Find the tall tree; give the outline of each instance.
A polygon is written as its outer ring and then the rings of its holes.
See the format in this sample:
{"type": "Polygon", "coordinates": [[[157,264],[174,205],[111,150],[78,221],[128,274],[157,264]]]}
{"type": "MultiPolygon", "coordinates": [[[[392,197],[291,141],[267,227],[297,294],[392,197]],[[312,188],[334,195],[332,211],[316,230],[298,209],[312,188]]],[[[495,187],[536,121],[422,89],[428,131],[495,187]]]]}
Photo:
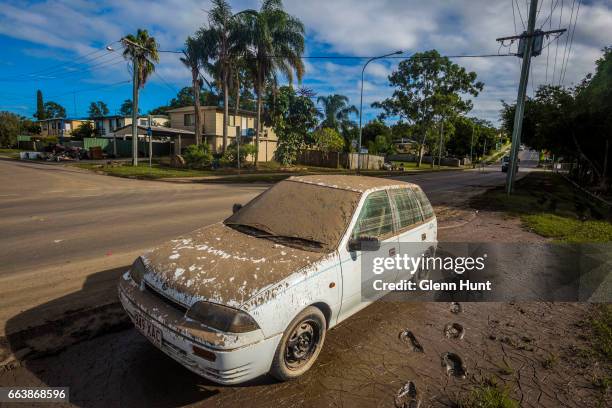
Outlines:
{"type": "Polygon", "coordinates": [[[318,111],[311,97],[301,92],[297,92],[290,86],[283,86],[276,92],[269,92],[266,99],[266,111],[265,119],[266,123],[272,127],[277,135],[279,140],[276,152],[276,157],[278,161],[285,165],[290,165],[296,160],[299,149],[303,147],[310,133],[317,126],[317,121],[318,111]]]}
{"type": "Polygon", "coordinates": [[[220,82],[223,93],[224,108],[223,121],[223,143],[222,150],[225,151],[228,143],[227,138],[228,131],[229,105],[229,83],[231,71],[232,58],[235,51],[236,19],[232,12],[231,7],[226,0],[211,0],[213,5],[211,9],[208,13],[208,27],[201,29],[198,33],[201,42],[207,46],[206,56],[205,60],[210,60],[215,62],[206,64],[205,68],[220,82]]]}
{"type": "MultiPolygon", "coordinates": [[[[294,72],[300,82],[304,72],[304,65],[301,57],[304,51],[304,39],[305,31],[302,22],[284,11],[282,0],[264,0],[259,11],[253,9],[244,11],[239,14],[249,45],[246,49],[246,56],[250,69],[257,98],[256,135],[256,142],[259,146],[263,100],[266,85],[270,83],[277,84],[277,76],[280,72],[292,83],[294,72]]],[[[257,166],[257,157],[255,163],[257,166]]]]}
{"type": "Polygon", "coordinates": [[[66,118],[66,109],[62,106],[57,103],[52,101],[44,102],[44,116],[46,119],[57,118],[66,118]]]}
{"type": "Polygon", "coordinates": [[[88,111],[88,115],[90,119],[93,118],[97,118],[102,117],[108,115],[109,111],[108,107],[105,102],[101,101],[96,101],[98,102],[91,102],[88,111]]]}
{"type": "Polygon", "coordinates": [[[45,117],[45,112],[43,99],[43,95],[41,90],[37,90],[37,110],[34,116],[35,117],[39,120],[43,120],[47,117],[45,117]]]}
{"type": "Polygon", "coordinates": [[[427,136],[433,137],[432,126],[435,120],[442,121],[457,114],[468,112],[473,107],[470,100],[461,98],[465,94],[476,96],[483,87],[481,82],[476,81],[477,76],[475,72],[468,72],[462,67],[451,62],[448,57],[443,57],[435,50],[415,54],[408,59],[400,62],[397,69],[388,77],[390,85],[395,88],[392,97],[386,99],[381,102],[376,102],[371,106],[385,110],[381,117],[397,116],[401,119],[413,124],[421,135],[419,143],[419,167],[421,163],[427,136]]]}
{"type": "MultiPolygon", "coordinates": [[[[154,37],[150,36],[146,30],[138,29],[136,35],[129,34],[125,36],[122,42],[124,47],[123,56],[135,64],[134,70],[134,81],[133,110],[132,114],[139,112],[138,103],[138,92],[140,88],[143,88],[148,78],[155,71],[155,63],[159,62],[158,45],[154,37]]],[[[133,135],[133,164],[137,166],[137,135],[133,135]]]]}
{"type": "Polygon", "coordinates": [[[126,99],[121,105],[119,111],[120,115],[125,116],[131,116],[133,111],[133,104],[131,99],[126,99]]]}
{"type": "Polygon", "coordinates": [[[317,99],[317,103],[321,104],[323,108],[323,114],[322,112],[323,119],[320,127],[334,128],[333,129],[338,130],[344,124],[350,121],[350,113],[358,114],[357,108],[353,105],[349,105],[348,97],[347,96],[336,94],[325,96],[319,96],[317,99]]]}
{"type": "Polygon", "coordinates": [[[195,132],[196,145],[201,144],[201,136],[202,128],[201,123],[200,100],[200,89],[202,85],[200,70],[202,62],[205,57],[203,51],[203,42],[190,36],[189,36],[185,43],[185,48],[183,51],[184,56],[180,58],[181,62],[188,68],[190,69],[192,78],[192,92],[194,104],[195,132]]]}

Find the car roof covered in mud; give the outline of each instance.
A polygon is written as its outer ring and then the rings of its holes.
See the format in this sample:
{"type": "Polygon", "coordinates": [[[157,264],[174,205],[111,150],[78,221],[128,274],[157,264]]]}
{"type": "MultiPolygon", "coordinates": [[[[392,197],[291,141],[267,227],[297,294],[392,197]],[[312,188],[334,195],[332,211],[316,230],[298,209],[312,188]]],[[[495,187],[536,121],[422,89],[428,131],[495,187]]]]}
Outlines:
{"type": "Polygon", "coordinates": [[[388,188],[403,188],[401,187],[419,188],[415,184],[391,179],[365,176],[351,175],[310,175],[306,176],[294,176],[287,179],[289,181],[311,184],[333,188],[353,191],[361,193],[371,190],[376,190],[388,188]]]}

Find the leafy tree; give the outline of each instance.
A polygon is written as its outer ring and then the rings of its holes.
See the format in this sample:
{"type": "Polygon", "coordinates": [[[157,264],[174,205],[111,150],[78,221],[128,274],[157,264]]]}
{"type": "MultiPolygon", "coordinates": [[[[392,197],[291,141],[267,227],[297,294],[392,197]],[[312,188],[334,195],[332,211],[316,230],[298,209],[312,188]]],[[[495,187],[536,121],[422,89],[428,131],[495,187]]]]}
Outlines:
{"type": "Polygon", "coordinates": [[[199,145],[190,145],[184,150],[183,156],[188,167],[193,168],[205,168],[210,166],[213,158],[212,154],[210,150],[210,146],[206,143],[202,143],[199,145]]]}
{"type": "MultiPolygon", "coordinates": [[[[136,61],[138,69],[135,74],[136,90],[133,102],[133,112],[139,112],[138,103],[138,90],[144,87],[149,77],[155,70],[155,63],[159,62],[158,45],[154,37],[150,36],[146,30],[138,29],[136,35],[128,34],[123,40],[124,50],[123,55],[125,59],[132,61],[136,61]]],[[[137,156],[138,152],[137,145],[137,137],[133,137],[133,164],[137,166],[137,156]]]]}
{"type": "Polygon", "coordinates": [[[440,121],[471,110],[472,106],[471,101],[461,97],[466,94],[476,96],[483,87],[483,83],[475,81],[477,76],[475,72],[468,72],[462,67],[451,62],[448,57],[443,57],[435,50],[415,54],[408,59],[400,62],[397,69],[389,77],[390,86],[395,88],[392,97],[386,99],[381,102],[376,102],[371,106],[385,110],[381,117],[397,116],[415,126],[418,132],[422,135],[419,141],[419,167],[422,161],[423,151],[427,136],[433,137],[432,126],[435,120],[440,121]]]}
{"type": "Polygon", "coordinates": [[[89,122],[83,122],[72,132],[72,136],[74,140],[83,140],[84,138],[88,138],[95,137],[96,131],[93,123],[89,122]]]}
{"type": "Polygon", "coordinates": [[[266,99],[266,124],[272,126],[279,140],[276,152],[277,160],[285,165],[291,165],[296,159],[299,151],[305,143],[309,133],[317,124],[317,118],[318,112],[314,103],[310,97],[306,95],[296,93],[294,89],[290,86],[284,86],[279,88],[277,93],[270,92],[266,99]]]}
{"type": "Polygon", "coordinates": [[[43,120],[46,118],[45,113],[45,111],[43,99],[43,95],[41,90],[37,90],[37,110],[34,116],[35,117],[39,120],[43,120]]]}
{"type": "Polygon", "coordinates": [[[317,148],[325,153],[341,151],[345,145],[345,141],[336,129],[332,128],[323,127],[316,130],[313,135],[314,143],[317,148]]]}
{"type": "Polygon", "coordinates": [[[128,117],[132,115],[133,111],[133,104],[131,99],[126,99],[121,105],[119,111],[119,113],[123,116],[128,117]]]}
{"type": "Polygon", "coordinates": [[[382,135],[386,139],[391,140],[391,130],[383,121],[376,119],[367,123],[362,129],[362,145],[367,147],[369,142],[374,142],[377,136],[382,135]]]}
{"type": "MultiPolygon", "coordinates": [[[[301,57],[304,51],[304,42],[305,30],[301,21],[285,12],[281,0],[264,0],[259,11],[251,9],[239,13],[241,38],[246,38],[247,43],[245,57],[250,70],[257,99],[257,112],[255,129],[256,135],[256,142],[258,146],[261,129],[261,121],[263,101],[267,84],[277,84],[279,72],[285,76],[291,84],[294,72],[300,82],[304,72],[304,65],[301,57]]],[[[291,153],[286,157],[292,157],[291,153]]]]}
{"type": "Polygon", "coordinates": [[[65,108],[57,103],[52,101],[44,102],[44,117],[48,119],[57,118],[66,118],[66,112],[65,108]]]}
{"type": "Polygon", "coordinates": [[[450,154],[457,157],[470,157],[471,153],[475,159],[484,153],[485,148],[488,151],[494,148],[499,140],[499,131],[488,121],[476,118],[470,118],[462,116],[458,116],[449,121],[454,130],[453,135],[448,142],[446,146],[450,154]]]}
{"type": "Polygon", "coordinates": [[[5,111],[0,111],[0,146],[9,147],[14,146],[17,142],[17,137],[19,134],[21,129],[20,122],[20,117],[13,113],[5,111]]]}
{"type": "Polygon", "coordinates": [[[344,123],[350,122],[350,113],[359,114],[357,109],[354,105],[350,105],[347,96],[336,94],[325,96],[319,96],[316,101],[323,106],[323,112],[322,114],[323,120],[320,127],[332,128],[338,131],[344,123]]]}
{"type": "Polygon", "coordinates": [[[98,101],[96,102],[91,102],[89,107],[88,114],[89,118],[97,118],[102,117],[108,115],[109,111],[108,106],[102,101],[98,101]]]}

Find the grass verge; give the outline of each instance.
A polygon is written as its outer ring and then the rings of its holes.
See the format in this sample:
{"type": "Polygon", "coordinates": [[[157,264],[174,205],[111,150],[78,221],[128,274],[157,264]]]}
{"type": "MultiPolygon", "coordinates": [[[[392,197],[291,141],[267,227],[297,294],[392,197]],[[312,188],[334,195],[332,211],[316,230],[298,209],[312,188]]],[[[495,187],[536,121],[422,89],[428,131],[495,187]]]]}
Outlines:
{"type": "Polygon", "coordinates": [[[457,402],[458,407],[463,408],[519,408],[519,402],[511,398],[507,389],[496,384],[495,381],[489,379],[471,390],[468,394],[460,398],[457,402]]]}
{"type": "MultiPolygon", "coordinates": [[[[201,170],[193,169],[182,169],[174,168],[155,162],[150,168],[148,163],[142,163],[135,167],[128,163],[103,164],[89,163],[73,163],[72,166],[98,172],[112,176],[153,180],[171,178],[186,178],[201,177],[200,182],[223,183],[264,182],[275,182],[293,175],[322,174],[354,174],[354,170],[328,168],[308,166],[282,167],[276,163],[270,162],[259,165],[257,169],[251,168],[242,169],[239,175],[236,169],[201,170]]],[[[362,175],[378,177],[396,176],[414,172],[420,172],[458,170],[458,168],[450,167],[436,168],[432,169],[426,166],[418,168],[414,167],[406,168],[407,171],[361,170],[362,175]]]]}
{"type": "Polygon", "coordinates": [[[512,195],[507,196],[503,187],[495,188],[474,199],[473,204],[478,208],[504,211],[514,216],[520,217],[525,227],[540,235],[558,242],[612,242],[612,236],[611,209],[604,204],[593,200],[587,195],[574,187],[560,176],[554,173],[538,172],[532,172],[515,183],[515,190],[512,195]]]}
{"type": "Polygon", "coordinates": [[[25,150],[19,149],[10,149],[2,148],[4,149],[0,149],[0,155],[6,157],[17,159],[19,158],[19,153],[25,150]]]}

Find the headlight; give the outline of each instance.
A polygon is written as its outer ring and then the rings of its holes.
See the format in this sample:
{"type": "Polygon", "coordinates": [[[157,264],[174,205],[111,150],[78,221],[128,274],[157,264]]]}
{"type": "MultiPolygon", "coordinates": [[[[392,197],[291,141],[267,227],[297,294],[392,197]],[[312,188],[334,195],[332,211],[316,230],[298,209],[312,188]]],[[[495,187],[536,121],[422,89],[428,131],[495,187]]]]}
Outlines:
{"type": "Polygon", "coordinates": [[[140,285],[143,279],[146,269],[144,263],[141,258],[142,257],[138,257],[134,262],[131,267],[130,270],[130,276],[135,283],[139,285],[140,285]]]}
{"type": "Polygon", "coordinates": [[[225,306],[202,301],[198,301],[189,309],[186,315],[187,317],[198,321],[209,327],[217,329],[224,332],[241,333],[253,331],[259,329],[259,327],[253,318],[248,314],[240,310],[225,306]]]}

